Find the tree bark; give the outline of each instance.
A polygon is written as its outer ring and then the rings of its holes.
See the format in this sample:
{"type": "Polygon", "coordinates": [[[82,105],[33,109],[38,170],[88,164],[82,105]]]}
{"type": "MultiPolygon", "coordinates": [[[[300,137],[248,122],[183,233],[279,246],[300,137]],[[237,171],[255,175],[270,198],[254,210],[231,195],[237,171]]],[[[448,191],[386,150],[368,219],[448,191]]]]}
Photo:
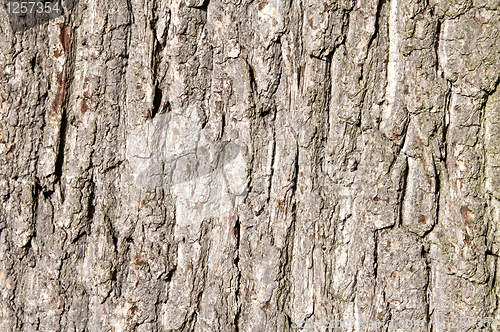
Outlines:
{"type": "Polygon", "coordinates": [[[456,319],[499,318],[500,205],[500,2],[496,0],[292,0],[288,1],[206,0],[84,0],[61,3],[61,15],[20,24],[3,5],[0,11],[0,331],[262,331],[325,331],[325,321],[357,322],[357,331],[397,331],[401,322],[413,322],[412,331],[448,331],[456,319]]]}

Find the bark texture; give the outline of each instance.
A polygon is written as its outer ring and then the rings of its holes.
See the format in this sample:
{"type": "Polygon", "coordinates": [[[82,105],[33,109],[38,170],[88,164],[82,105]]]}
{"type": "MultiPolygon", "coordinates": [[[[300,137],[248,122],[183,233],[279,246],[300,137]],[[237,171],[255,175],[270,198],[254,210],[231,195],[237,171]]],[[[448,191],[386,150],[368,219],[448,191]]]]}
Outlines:
{"type": "MultiPolygon", "coordinates": [[[[449,317],[499,317],[500,183],[500,0],[81,0],[65,7],[63,15],[31,25],[15,26],[2,5],[0,17],[0,331],[296,331],[302,323],[326,319],[422,320],[426,323],[412,331],[447,331],[432,324],[449,317]]],[[[364,326],[361,331],[386,330],[364,326]]]]}

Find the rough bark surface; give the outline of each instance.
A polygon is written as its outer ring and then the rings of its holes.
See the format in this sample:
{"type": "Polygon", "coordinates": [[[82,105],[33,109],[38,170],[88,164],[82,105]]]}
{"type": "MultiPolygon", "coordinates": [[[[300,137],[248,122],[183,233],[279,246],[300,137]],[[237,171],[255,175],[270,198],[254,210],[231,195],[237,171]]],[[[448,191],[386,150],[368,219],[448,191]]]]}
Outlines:
{"type": "MultiPolygon", "coordinates": [[[[426,323],[412,331],[447,331],[433,324],[447,317],[499,317],[500,189],[500,0],[106,0],[81,0],[59,16],[32,26],[15,27],[3,5],[0,14],[0,331],[296,331],[305,323],[326,319],[422,320],[426,323]]],[[[376,331],[386,329],[363,326],[357,330],[376,331]]]]}

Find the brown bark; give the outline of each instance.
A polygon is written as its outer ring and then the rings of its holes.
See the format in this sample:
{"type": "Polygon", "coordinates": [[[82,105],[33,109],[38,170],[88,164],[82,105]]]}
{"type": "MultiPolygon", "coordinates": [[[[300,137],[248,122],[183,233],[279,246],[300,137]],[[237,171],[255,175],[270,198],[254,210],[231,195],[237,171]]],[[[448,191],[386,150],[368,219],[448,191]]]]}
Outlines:
{"type": "MultiPolygon", "coordinates": [[[[498,280],[500,181],[499,1],[490,0],[348,0],[330,1],[302,0],[258,2],[235,0],[84,0],[61,3],[62,15],[20,18],[0,8],[0,331],[297,331],[306,324],[324,332],[324,321],[423,322],[411,331],[448,331],[444,322],[461,318],[498,318],[498,280]]],[[[358,331],[386,331],[385,327],[364,325],[358,331]]]]}

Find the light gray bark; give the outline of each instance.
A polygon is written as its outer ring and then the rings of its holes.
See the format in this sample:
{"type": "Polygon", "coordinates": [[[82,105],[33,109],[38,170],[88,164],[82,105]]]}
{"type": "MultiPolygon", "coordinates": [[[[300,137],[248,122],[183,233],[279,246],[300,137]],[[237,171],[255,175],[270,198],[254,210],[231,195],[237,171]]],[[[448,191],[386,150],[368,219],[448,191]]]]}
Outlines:
{"type": "MultiPolygon", "coordinates": [[[[258,2],[243,0],[84,0],[67,2],[62,15],[19,26],[3,5],[0,14],[0,331],[296,331],[304,324],[325,320],[424,321],[411,331],[449,331],[436,323],[463,317],[500,317],[498,306],[500,287],[496,274],[500,252],[500,80],[500,2],[496,0],[294,0],[258,2]]],[[[380,331],[385,328],[364,325],[358,331],[380,331]]],[[[315,331],[326,330],[317,323],[315,331]]]]}

